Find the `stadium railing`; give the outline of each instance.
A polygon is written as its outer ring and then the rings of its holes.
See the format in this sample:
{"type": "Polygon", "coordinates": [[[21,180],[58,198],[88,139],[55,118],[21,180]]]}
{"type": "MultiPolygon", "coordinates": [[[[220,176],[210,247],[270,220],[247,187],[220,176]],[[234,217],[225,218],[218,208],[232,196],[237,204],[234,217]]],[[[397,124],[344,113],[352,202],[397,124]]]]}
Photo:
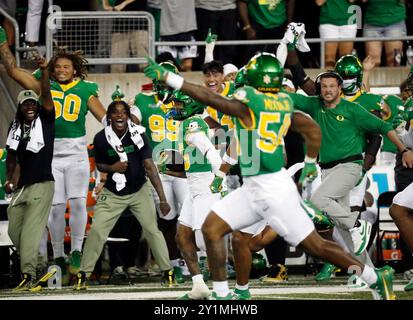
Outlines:
{"type": "Polygon", "coordinates": [[[58,47],[64,47],[71,51],[78,50],[82,50],[87,58],[89,64],[140,64],[146,62],[145,56],[138,56],[130,57],[128,49],[125,56],[117,57],[111,57],[112,37],[113,29],[118,33],[128,33],[134,31],[141,31],[145,32],[146,43],[139,43],[139,46],[147,47],[148,56],[155,56],[155,50],[154,44],[155,36],[155,23],[152,15],[143,11],[117,12],[102,12],[98,11],[82,12],[66,12],[62,11],[53,13],[48,16],[46,23],[46,56],[49,60],[52,57],[54,49],[58,47]]]}

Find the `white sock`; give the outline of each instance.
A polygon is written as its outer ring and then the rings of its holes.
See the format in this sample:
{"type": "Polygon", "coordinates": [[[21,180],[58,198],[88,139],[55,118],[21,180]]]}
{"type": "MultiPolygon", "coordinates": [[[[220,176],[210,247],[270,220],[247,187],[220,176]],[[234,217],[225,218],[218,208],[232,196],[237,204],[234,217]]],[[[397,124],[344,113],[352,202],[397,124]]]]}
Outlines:
{"type": "Polygon", "coordinates": [[[174,267],[178,267],[180,266],[179,261],[181,259],[173,259],[175,260],[170,260],[171,266],[174,267]]]}
{"type": "Polygon", "coordinates": [[[213,281],[213,290],[219,297],[223,297],[227,296],[229,292],[228,281],[213,281]]]}
{"type": "Polygon", "coordinates": [[[198,260],[202,257],[206,257],[207,256],[205,251],[197,251],[198,260]]]}
{"type": "Polygon", "coordinates": [[[369,286],[377,282],[377,275],[374,269],[371,267],[365,264],[364,269],[361,275],[361,279],[366,282],[369,286]]]}
{"type": "Polygon", "coordinates": [[[75,251],[82,251],[82,245],[84,240],[86,224],[87,224],[87,215],[86,198],[75,198],[69,200],[70,206],[70,217],[69,224],[71,231],[71,252],[75,251]]]}
{"type": "Polygon", "coordinates": [[[198,274],[194,276],[193,275],[192,280],[193,284],[202,283],[204,284],[203,276],[202,274],[198,274]]]}
{"type": "Polygon", "coordinates": [[[240,285],[236,284],[235,288],[239,290],[248,290],[249,288],[248,282],[246,285],[240,285]]]}
{"type": "Polygon", "coordinates": [[[53,249],[53,255],[55,259],[64,256],[64,245],[65,225],[66,227],[65,218],[65,209],[67,205],[63,204],[52,205],[52,209],[49,218],[48,223],[48,227],[50,234],[51,238],[51,242],[53,249]]]}

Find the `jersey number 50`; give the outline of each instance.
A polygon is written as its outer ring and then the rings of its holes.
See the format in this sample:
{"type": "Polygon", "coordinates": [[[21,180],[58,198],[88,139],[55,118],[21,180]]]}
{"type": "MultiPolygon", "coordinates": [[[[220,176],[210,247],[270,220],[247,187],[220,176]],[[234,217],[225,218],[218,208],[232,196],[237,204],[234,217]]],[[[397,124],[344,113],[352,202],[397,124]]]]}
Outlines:
{"type": "Polygon", "coordinates": [[[75,122],[78,118],[81,105],[81,101],[80,97],[74,94],[69,94],[65,97],[63,92],[59,91],[51,90],[51,94],[54,102],[55,110],[55,117],[56,119],[62,116],[66,121],[75,122]],[[63,101],[63,105],[62,102],[60,102],[63,101]]]}

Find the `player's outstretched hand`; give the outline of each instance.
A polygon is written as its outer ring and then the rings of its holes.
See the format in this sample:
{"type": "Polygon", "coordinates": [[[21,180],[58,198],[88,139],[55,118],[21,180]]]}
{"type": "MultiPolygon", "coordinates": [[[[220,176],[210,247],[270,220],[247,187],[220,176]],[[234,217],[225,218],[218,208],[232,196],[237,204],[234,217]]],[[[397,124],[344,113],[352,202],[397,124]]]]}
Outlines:
{"type": "Polygon", "coordinates": [[[223,178],[216,175],[215,176],[211,184],[210,185],[210,189],[212,193],[217,193],[221,192],[222,188],[222,186],[223,178]]]}
{"type": "Polygon", "coordinates": [[[303,185],[304,184],[307,182],[311,183],[317,176],[318,174],[316,164],[314,163],[305,162],[299,180],[299,184],[303,185]]]}
{"type": "Polygon", "coordinates": [[[144,70],[145,75],[149,78],[153,80],[163,81],[166,80],[167,73],[168,71],[164,68],[155,62],[152,58],[148,57],[147,56],[148,65],[144,70]]]}
{"type": "Polygon", "coordinates": [[[207,45],[208,44],[215,43],[215,42],[217,39],[217,35],[212,33],[211,28],[209,28],[208,31],[208,33],[205,41],[207,45]]]}

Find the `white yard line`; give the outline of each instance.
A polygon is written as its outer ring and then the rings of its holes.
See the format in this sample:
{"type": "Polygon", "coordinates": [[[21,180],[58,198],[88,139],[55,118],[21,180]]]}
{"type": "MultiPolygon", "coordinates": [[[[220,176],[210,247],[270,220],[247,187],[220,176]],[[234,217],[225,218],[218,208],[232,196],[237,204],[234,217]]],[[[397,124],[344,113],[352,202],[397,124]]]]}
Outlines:
{"type": "MultiPolygon", "coordinates": [[[[14,296],[2,297],[0,300],[137,300],[160,299],[175,299],[183,295],[185,291],[156,291],[134,292],[120,292],[106,291],[92,290],[88,293],[80,292],[75,292],[72,294],[58,294],[56,290],[56,294],[49,290],[49,291],[36,295],[29,295],[14,296]]],[[[258,299],[260,295],[268,299],[272,295],[295,294],[343,294],[343,298],[351,298],[346,296],[355,292],[370,291],[368,290],[350,289],[343,285],[337,286],[298,287],[266,288],[251,288],[251,294],[258,299]]],[[[300,298],[278,296],[274,298],[285,299],[312,299],[310,298],[300,298]]],[[[394,291],[403,291],[404,285],[394,285],[394,291]]],[[[327,295],[325,299],[329,299],[327,295]]]]}

